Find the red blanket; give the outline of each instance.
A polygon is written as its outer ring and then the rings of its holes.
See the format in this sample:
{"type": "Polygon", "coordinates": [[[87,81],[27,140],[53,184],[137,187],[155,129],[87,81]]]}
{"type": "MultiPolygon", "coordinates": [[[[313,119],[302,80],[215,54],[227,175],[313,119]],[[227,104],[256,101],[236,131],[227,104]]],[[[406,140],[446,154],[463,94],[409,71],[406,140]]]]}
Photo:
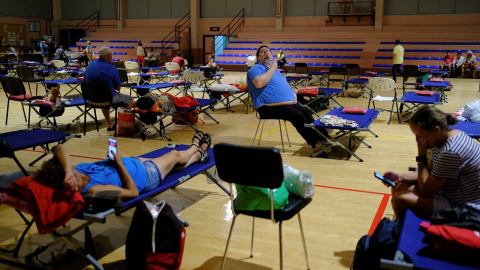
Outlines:
{"type": "Polygon", "coordinates": [[[185,109],[200,105],[193,96],[188,95],[184,97],[177,97],[167,93],[161,94],[170,96],[175,104],[175,107],[178,109],[185,109]]]}
{"type": "Polygon", "coordinates": [[[44,234],[48,233],[63,225],[73,217],[78,212],[84,207],[84,200],[80,193],[61,189],[55,189],[41,184],[34,180],[31,176],[28,176],[15,181],[9,186],[4,189],[4,192],[12,196],[19,197],[27,201],[30,214],[33,216],[39,233],[44,234]]]}

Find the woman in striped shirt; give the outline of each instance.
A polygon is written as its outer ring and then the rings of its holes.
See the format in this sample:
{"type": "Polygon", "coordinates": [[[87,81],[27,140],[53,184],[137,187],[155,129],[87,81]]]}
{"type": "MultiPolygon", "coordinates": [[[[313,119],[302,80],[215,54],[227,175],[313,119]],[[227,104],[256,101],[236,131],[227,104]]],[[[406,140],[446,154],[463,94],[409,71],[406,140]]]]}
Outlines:
{"type": "Polygon", "coordinates": [[[409,121],[410,128],[416,139],[418,151],[418,155],[416,159],[418,168],[417,172],[401,173],[390,171],[385,172],[384,176],[396,182],[396,187],[392,187],[392,206],[397,217],[403,215],[406,209],[410,209],[420,214],[430,215],[442,209],[448,209],[454,207],[463,207],[466,203],[480,205],[480,147],[475,141],[462,131],[449,128],[459,122],[452,114],[446,114],[435,107],[425,105],[415,112],[409,121]],[[430,159],[427,156],[427,149],[431,149],[430,159]]]}

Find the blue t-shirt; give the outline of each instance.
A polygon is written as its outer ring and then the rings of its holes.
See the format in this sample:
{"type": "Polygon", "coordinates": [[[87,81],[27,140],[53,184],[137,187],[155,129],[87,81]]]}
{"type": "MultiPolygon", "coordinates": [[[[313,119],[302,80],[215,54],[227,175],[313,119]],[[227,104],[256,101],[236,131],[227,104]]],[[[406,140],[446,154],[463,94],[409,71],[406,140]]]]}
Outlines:
{"type": "Polygon", "coordinates": [[[112,93],[112,98],[116,93],[115,88],[121,84],[117,68],[113,65],[108,63],[104,58],[99,58],[88,66],[84,76],[84,81],[101,81],[106,82],[110,86],[112,93]]]}
{"type": "MultiPolygon", "coordinates": [[[[91,181],[87,184],[81,192],[82,195],[85,195],[88,189],[95,185],[114,185],[122,188],[122,182],[115,166],[114,162],[108,159],[107,159],[93,163],[85,163],[76,165],[75,169],[79,172],[89,176],[91,181]]],[[[146,183],[146,175],[145,170],[141,162],[134,158],[122,158],[123,163],[128,172],[135,182],[135,183],[140,194],[143,190],[146,183]]]]}
{"type": "Polygon", "coordinates": [[[285,77],[277,69],[274,73],[267,85],[262,88],[258,88],[254,85],[253,80],[258,76],[262,75],[267,72],[269,68],[263,64],[259,63],[249,69],[247,76],[247,81],[249,89],[250,95],[251,95],[254,107],[257,108],[263,105],[268,105],[281,102],[290,101],[294,101],[295,97],[292,90],[285,77]]]}

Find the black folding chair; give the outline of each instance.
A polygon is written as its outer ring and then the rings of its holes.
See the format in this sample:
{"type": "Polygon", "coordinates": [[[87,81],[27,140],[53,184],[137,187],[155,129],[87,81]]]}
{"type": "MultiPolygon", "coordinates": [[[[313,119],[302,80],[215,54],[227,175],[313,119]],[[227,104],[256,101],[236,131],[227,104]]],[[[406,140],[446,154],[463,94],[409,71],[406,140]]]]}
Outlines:
{"type": "Polygon", "coordinates": [[[331,83],[338,82],[339,82],[342,84],[342,88],[344,88],[345,81],[346,77],[346,67],[340,66],[331,66],[329,70],[328,80],[327,87],[329,88],[331,83]],[[344,77],[342,78],[333,78],[331,77],[335,75],[339,75],[344,77]]]}
{"type": "Polygon", "coordinates": [[[311,202],[311,198],[306,199],[290,194],[288,198],[288,204],[282,209],[273,210],[274,200],[273,189],[278,188],[282,185],[284,179],[282,158],[280,154],[279,149],[262,147],[241,146],[223,143],[219,143],[214,146],[214,154],[218,173],[220,178],[230,184],[230,191],[233,183],[255,187],[268,188],[270,192],[270,210],[239,210],[235,209],[235,200],[232,193],[230,194],[233,217],[232,223],[222,263],[221,269],[224,269],[229,245],[235,221],[238,215],[242,214],[253,217],[251,254],[250,257],[253,257],[253,233],[255,218],[271,219],[274,223],[279,223],[280,264],[280,269],[283,269],[282,228],[282,222],[290,219],[296,215],[298,216],[300,231],[302,238],[307,269],[310,269],[301,219],[300,215],[300,211],[311,202]],[[248,170],[239,170],[237,165],[241,163],[245,165],[248,170]]]}
{"type": "MultiPolygon", "coordinates": [[[[8,119],[9,107],[10,101],[17,101],[22,103],[21,107],[24,115],[25,121],[27,121],[26,114],[24,108],[23,101],[31,101],[35,99],[42,99],[44,96],[35,96],[26,94],[26,90],[23,83],[19,78],[11,77],[7,77],[3,76],[5,77],[0,77],[0,81],[3,88],[5,92],[7,98],[6,125],[8,124],[8,119]]],[[[30,115],[30,109],[29,111],[29,117],[30,115]]]]}
{"type": "Polygon", "coordinates": [[[347,80],[352,76],[357,76],[361,75],[360,70],[360,68],[358,64],[346,64],[345,69],[346,67],[346,72],[347,80]]]}
{"type": "Polygon", "coordinates": [[[87,113],[90,109],[94,109],[94,115],[96,127],[97,131],[99,131],[98,123],[96,111],[97,108],[104,109],[108,109],[113,108],[115,115],[115,128],[114,135],[116,138],[117,132],[117,106],[112,103],[113,98],[110,87],[106,82],[95,81],[91,81],[85,82],[85,81],[81,83],[82,95],[85,101],[84,118],[84,136],[86,133],[86,117],[87,113]]]}
{"type": "Polygon", "coordinates": [[[33,71],[30,67],[22,65],[19,65],[16,67],[18,76],[23,82],[27,82],[29,87],[30,94],[32,94],[30,83],[33,82],[36,84],[36,96],[38,93],[38,86],[37,82],[44,81],[45,81],[45,78],[41,77],[36,77],[33,71]]]}

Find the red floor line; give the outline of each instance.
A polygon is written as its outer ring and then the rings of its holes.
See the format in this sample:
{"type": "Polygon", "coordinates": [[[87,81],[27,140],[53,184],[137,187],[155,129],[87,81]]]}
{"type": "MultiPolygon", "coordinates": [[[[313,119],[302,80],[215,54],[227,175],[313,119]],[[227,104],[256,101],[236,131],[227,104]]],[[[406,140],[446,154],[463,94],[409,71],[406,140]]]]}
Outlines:
{"type": "Polygon", "coordinates": [[[376,192],[360,190],[351,189],[336,187],[327,186],[319,185],[313,185],[316,187],[326,188],[342,190],[349,191],[359,192],[372,194],[383,195],[389,195],[391,194],[376,192]]]}
{"type": "MultiPolygon", "coordinates": [[[[105,158],[88,157],[86,156],[72,155],[70,155],[73,157],[77,157],[89,159],[102,160],[105,158]]],[[[34,150],[24,150],[22,151],[36,152],[41,153],[45,153],[44,151],[34,150]]]]}
{"type": "Polygon", "coordinates": [[[368,235],[372,235],[375,229],[383,217],[385,210],[389,201],[390,195],[391,194],[385,194],[383,197],[381,202],[378,208],[375,216],[372,222],[368,235]]]}

